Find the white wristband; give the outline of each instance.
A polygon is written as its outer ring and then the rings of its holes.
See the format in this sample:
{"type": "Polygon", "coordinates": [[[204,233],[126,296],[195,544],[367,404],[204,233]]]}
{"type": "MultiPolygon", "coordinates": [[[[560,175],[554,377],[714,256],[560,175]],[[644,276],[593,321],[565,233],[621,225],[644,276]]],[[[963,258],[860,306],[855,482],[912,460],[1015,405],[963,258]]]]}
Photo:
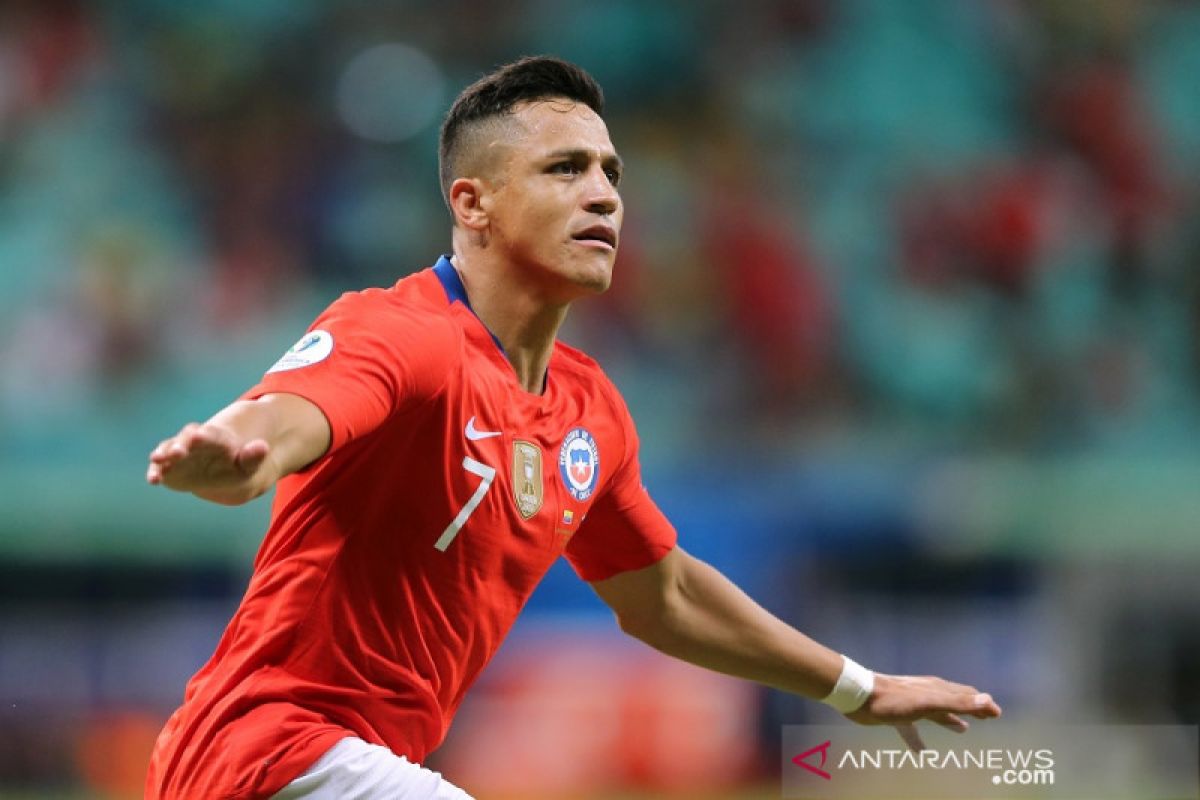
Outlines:
{"type": "Polygon", "coordinates": [[[821,701],[829,705],[844,714],[852,713],[864,705],[873,691],[875,675],[872,671],[858,664],[848,657],[843,655],[843,669],[831,693],[821,701]]]}

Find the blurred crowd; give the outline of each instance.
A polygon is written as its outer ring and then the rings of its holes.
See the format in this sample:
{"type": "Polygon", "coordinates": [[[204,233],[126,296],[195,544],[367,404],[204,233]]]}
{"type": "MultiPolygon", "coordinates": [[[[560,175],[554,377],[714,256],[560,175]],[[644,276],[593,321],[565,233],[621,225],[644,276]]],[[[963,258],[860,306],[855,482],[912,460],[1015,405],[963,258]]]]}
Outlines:
{"type": "Polygon", "coordinates": [[[448,218],[437,189],[435,145],[439,118],[457,90],[489,67],[523,53],[551,52],[579,61],[606,86],[613,137],[628,164],[626,231],[613,292],[576,310],[565,337],[596,353],[630,395],[642,425],[665,430],[658,446],[684,456],[737,440],[763,447],[879,436],[883,441],[1027,451],[1170,445],[1195,426],[1200,333],[1200,236],[1192,224],[1200,203],[1199,7],[1183,0],[773,1],[739,4],[735,15],[719,0],[700,2],[481,2],[325,3],[309,0],[187,5],[163,0],[23,0],[0,9],[0,426],[86,424],[112,399],[136,405],[149,387],[216,354],[284,348],[319,307],[342,290],[389,283],[434,261],[448,246],[448,218]]]}

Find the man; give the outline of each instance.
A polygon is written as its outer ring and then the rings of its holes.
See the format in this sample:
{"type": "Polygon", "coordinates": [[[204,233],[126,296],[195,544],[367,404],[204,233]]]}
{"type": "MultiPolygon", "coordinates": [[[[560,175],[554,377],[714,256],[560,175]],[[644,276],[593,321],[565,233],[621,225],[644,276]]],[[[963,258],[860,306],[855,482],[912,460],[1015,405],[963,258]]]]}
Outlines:
{"type": "Polygon", "coordinates": [[[988,695],[938,679],[876,675],[802,635],[755,604],[715,570],[687,554],[640,482],[635,429],[620,395],[592,360],[555,340],[571,301],[609,287],[623,213],[618,187],[622,168],[603,121],[601,90],[583,70],[554,58],[527,58],[504,67],[463,91],[446,116],[440,142],[442,188],[453,217],[453,256],[388,288],[343,295],[253,388],[203,425],[189,424],[152,451],[146,480],[220,503],[241,504],[277,486],[272,516],[246,595],[212,657],[188,685],[183,706],[170,718],[157,743],[147,782],[148,798],[468,797],[421,763],[440,743],[465,692],[495,651],[535,586],[560,553],[614,611],[623,631],[678,659],[828,702],[857,722],[896,724],[915,747],[918,718],[965,730],[963,715],[994,718],[1001,711],[988,695]]]}

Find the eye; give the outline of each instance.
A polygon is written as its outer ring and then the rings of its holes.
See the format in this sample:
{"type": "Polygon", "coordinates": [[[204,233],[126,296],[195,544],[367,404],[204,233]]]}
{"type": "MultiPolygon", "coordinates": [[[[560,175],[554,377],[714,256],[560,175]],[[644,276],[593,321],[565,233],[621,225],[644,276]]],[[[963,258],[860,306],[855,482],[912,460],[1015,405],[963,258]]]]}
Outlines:
{"type": "Polygon", "coordinates": [[[605,170],[605,175],[614,187],[620,184],[621,177],[621,171],[611,168],[605,170]]]}
{"type": "Polygon", "coordinates": [[[571,161],[563,161],[552,164],[549,169],[550,172],[555,174],[574,175],[580,172],[578,165],[571,161]]]}

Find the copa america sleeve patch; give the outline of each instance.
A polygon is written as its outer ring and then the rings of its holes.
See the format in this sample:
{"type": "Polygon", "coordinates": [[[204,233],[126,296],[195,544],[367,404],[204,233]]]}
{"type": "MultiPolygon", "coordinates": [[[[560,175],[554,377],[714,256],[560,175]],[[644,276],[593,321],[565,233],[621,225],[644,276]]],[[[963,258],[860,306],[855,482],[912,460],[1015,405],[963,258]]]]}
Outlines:
{"type": "Polygon", "coordinates": [[[310,366],[324,360],[331,354],[334,344],[332,335],[324,330],[317,329],[307,333],[280,358],[266,373],[273,373],[287,371],[310,366]]]}

